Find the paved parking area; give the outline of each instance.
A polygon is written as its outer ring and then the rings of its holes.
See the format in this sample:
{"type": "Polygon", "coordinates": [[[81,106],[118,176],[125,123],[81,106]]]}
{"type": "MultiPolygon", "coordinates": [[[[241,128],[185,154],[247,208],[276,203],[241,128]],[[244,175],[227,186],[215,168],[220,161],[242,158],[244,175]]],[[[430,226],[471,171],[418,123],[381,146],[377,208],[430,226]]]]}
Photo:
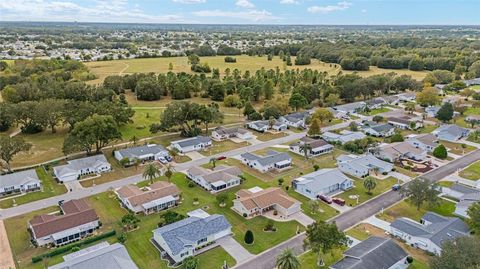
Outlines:
{"type": "Polygon", "coordinates": [[[240,244],[234,239],[230,236],[228,236],[217,240],[217,244],[219,245],[226,251],[236,260],[237,264],[247,260],[253,257],[254,257],[254,255],[250,253],[240,244]]]}
{"type": "Polygon", "coordinates": [[[12,254],[9,242],[5,228],[3,221],[4,220],[0,220],[0,268],[6,268],[4,269],[12,268],[16,268],[12,254]]]}

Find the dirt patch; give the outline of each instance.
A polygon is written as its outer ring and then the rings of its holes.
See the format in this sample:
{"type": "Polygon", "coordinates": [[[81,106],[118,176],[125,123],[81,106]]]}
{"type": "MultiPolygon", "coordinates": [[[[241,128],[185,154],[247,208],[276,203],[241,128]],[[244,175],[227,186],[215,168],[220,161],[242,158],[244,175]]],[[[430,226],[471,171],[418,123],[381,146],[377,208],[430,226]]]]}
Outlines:
{"type": "Polygon", "coordinates": [[[16,268],[11,250],[5,227],[3,221],[4,220],[0,220],[0,268],[16,268]]]}

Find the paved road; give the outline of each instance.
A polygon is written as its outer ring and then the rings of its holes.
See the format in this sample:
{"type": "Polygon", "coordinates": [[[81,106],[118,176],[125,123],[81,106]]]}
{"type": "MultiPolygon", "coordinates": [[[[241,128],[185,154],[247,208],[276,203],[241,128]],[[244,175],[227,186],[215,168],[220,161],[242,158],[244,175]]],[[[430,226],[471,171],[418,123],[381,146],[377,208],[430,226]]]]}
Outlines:
{"type": "MultiPolygon", "coordinates": [[[[345,230],[365,219],[381,211],[400,201],[404,198],[397,192],[389,191],[372,199],[367,202],[360,205],[351,210],[339,215],[330,221],[335,221],[340,230],[345,230]]],[[[284,249],[288,247],[293,248],[297,254],[302,253],[303,242],[305,235],[301,234],[258,255],[244,263],[239,264],[232,268],[239,269],[271,269],[275,267],[275,257],[284,249]]],[[[476,150],[461,158],[455,160],[421,176],[430,180],[436,182],[460,169],[465,167],[474,162],[480,159],[480,150],[476,150]]]]}

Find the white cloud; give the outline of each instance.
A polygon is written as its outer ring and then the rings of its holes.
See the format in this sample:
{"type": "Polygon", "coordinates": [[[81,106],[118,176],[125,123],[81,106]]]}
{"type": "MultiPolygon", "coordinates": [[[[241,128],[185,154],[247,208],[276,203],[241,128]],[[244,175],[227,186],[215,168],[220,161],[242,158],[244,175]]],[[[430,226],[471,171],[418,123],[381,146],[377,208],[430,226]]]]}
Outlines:
{"type": "Polygon", "coordinates": [[[206,3],[206,0],[173,0],[173,2],[185,4],[197,4],[206,3]]]}
{"type": "Polygon", "coordinates": [[[150,15],[145,13],[138,7],[133,8],[129,7],[127,0],[98,0],[89,6],[83,6],[70,1],[46,0],[0,0],[0,14],[2,14],[2,20],[23,21],[31,20],[32,21],[70,21],[93,22],[130,22],[151,23],[174,22],[186,22],[181,16],[175,14],[155,15],[150,15]]]}
{"type": "Polygon", "coordinates": [[[200,17],[225,17],[239,19],[243,19],[255,22],[265,21],[279,19],[271,13],[265,10],[254,10],[235,12],[219,10],[203,10],[199,11],[192,12],[193,15],[200,17]]]}
{"type": "Polygon", "coordinates": [[[295,0],[281,0],[280,3],[280,4],[284,4],[288,5],[289,4],[299,4],[299,2],[295,0]]]}
{"type": "Polygon", "coordinates": [[[235,4],[240,7],[247,8],[254,8],[255,6],[254,4],[247,0],[237,0],[235,4]]]}
{"type": "Polygon", "coordinates": [[[340,2],[339,1],[336,5],[318,6],[312,6],[307,9],[309,13],[325,13],[323,14],[330,13],[336,11],[342,11],[348,9],[350,6],[351,8],[352,3],[344,1],[340,2]]]}

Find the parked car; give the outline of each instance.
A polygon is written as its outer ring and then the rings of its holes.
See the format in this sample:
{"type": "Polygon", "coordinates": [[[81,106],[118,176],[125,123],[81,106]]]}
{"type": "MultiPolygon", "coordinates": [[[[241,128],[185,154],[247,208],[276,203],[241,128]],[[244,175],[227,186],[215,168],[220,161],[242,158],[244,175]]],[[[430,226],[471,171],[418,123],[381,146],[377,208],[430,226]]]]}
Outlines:
{"type": "Polygon", "coordinates": [[[334,198],[332,199],[333,203],[337,204],[341,206],[344,206],[345,204],[345,200],[340,198],[334,198]]]}
{"type": "Polygon", "coordinates": [[[164,157],[160,157],[158,160],[163,164],[169,163],[168,162],[164,157]]]}
{"type": "Polygon", "coordinates": [[[227,158],[226,156],[221,156],[216,159],[218,160],[223,160],[227,158]]]}
{"type": "Polygon", "coordinates": [[[397,191],[401,189],[401,185],[400,184],[396,184],[392,186],[392,190],[395,191],[397,191]]]}
{"type": "Polygon", "coordinates": [[[173,160],[171,156],[167,155],[166,157],[165,155],[165,159],[169,162],[171,162],[173,160]]]}
{"type": "Polygon", "coordinates": [[[324,195],[320,195],[316,196],[321,200],[328,204],[332,204],[333,200],[332,202],[332,198],[324,195]]]}

